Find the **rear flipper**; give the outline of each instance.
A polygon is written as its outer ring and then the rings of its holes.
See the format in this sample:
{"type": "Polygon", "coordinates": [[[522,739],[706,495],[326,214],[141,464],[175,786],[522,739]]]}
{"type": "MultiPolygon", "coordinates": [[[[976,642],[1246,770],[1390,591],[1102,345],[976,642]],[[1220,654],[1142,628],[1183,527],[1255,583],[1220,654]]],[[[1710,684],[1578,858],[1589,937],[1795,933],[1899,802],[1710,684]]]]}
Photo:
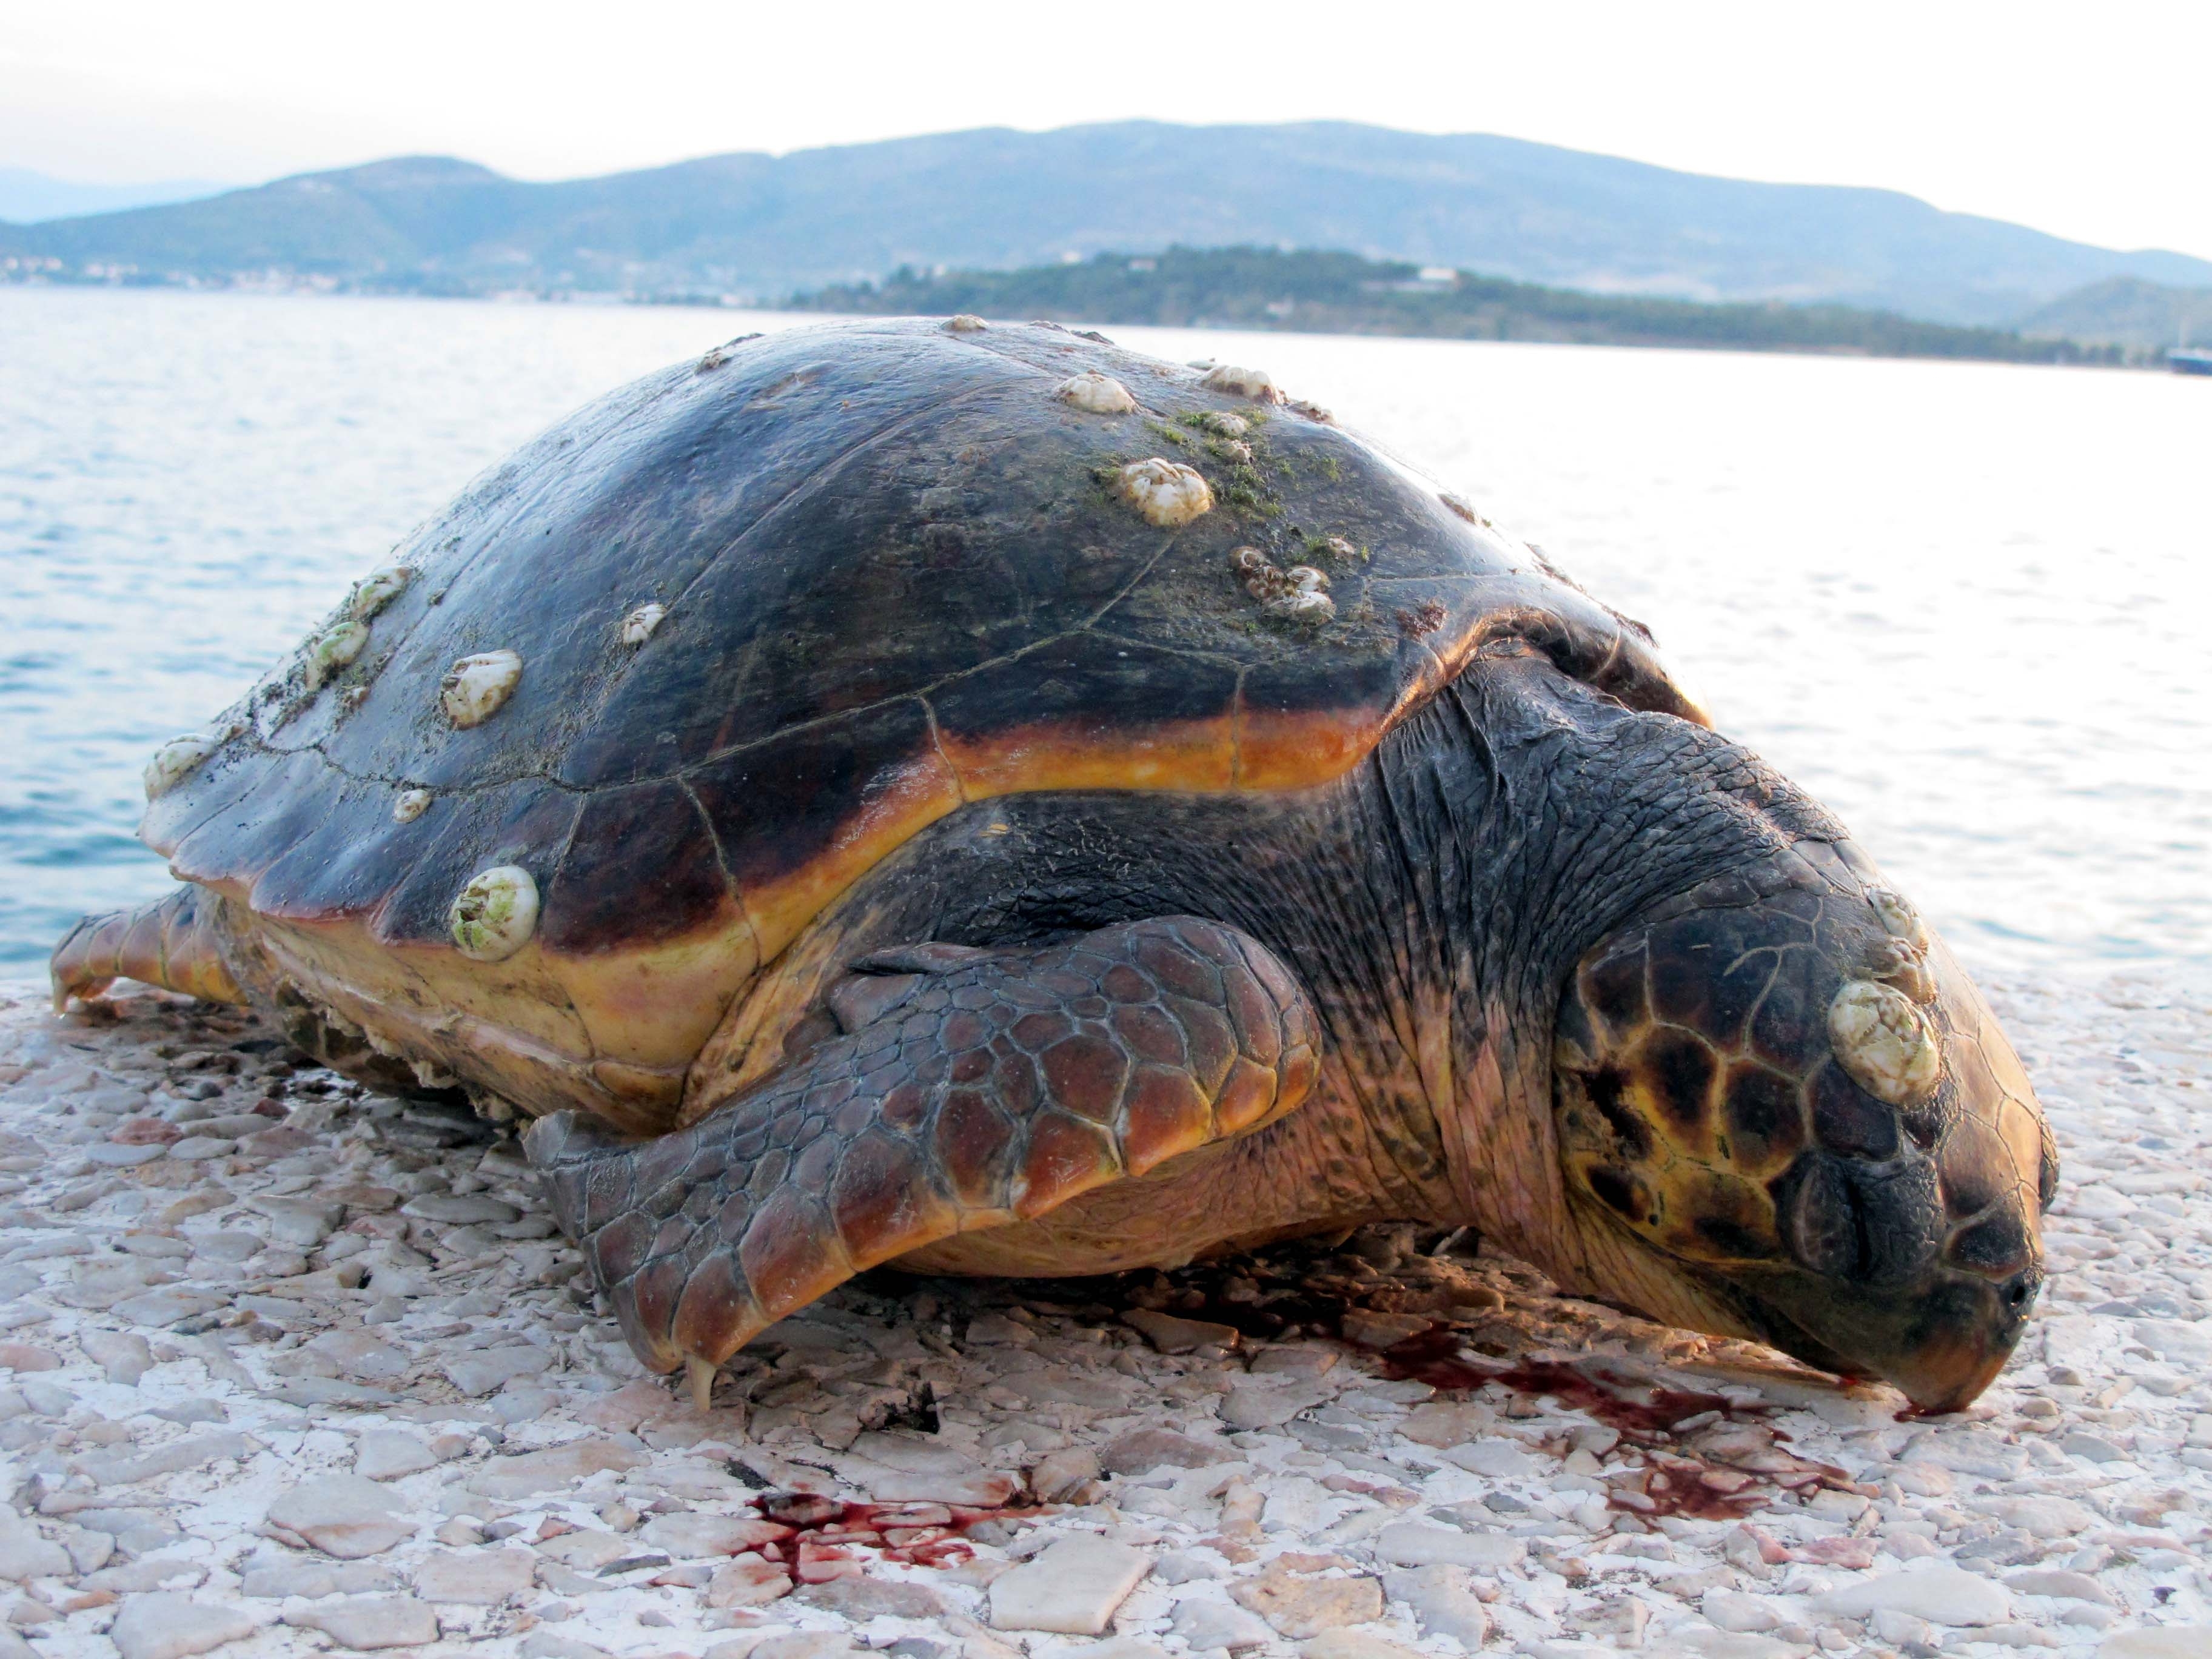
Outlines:
{"type": "Polygon", "coordinates": [[[203,888],[187,884],[149,906],[83,919],[64,938],[52,954],[50,968],[56,1012],[64,1010],[71,996],[88,999],[100,995],[116,978],[127,978],[209,1001],[237,1004],[246,1000],[222,956],[213,916],[220,900],[203,888]]]}
{"type": "Polygon", "coordinates": [[[570,1113],[539,1121],[525,1139],[563,1229],[583,1247],[635,1352],[655,1370],[690,1364],[694,1389],[703,1394],[717,1365],[767,1326],[867,1267],[954,1234],[1034,1218],[1090,1189],[1272,1121],[1296,1107],[1317,1074],[1320,1024],[1288,970],[1255,940],[1222,925],[1182,916],[1117,925],[1042,950],[976,952],[932,945],[872,957],[830,999],[848,1034],[820,1044],[692,1127],[656,1139],[629,1143],[570,1113]]]}

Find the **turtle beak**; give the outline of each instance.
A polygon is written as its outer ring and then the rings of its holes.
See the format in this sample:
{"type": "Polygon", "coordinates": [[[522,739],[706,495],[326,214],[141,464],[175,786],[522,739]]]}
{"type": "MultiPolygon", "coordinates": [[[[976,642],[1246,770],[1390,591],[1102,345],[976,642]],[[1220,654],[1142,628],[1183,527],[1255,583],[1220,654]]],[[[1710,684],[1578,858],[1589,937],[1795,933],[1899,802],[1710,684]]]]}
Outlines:
{"type": "Polygon", "coordinates": [[[1584,957],[1560,1004],[1554,1070],[1556,1116],[1569,1193],[1613,1240],[1635,1239],[1642,1249],[1600,1249],[1622,1285],[1594,1287],[1717,1334],[1753,1336],[1824,1370],[1892,1382],[1924,1413],[1959,1410],[1987,1387],[2015,1349],[2043,1279],[2040,1217],[2057,1180],[2055,1149],[2027,1079],[1985,1003],[1954,959],[1895,892],[1824,879],[1764,893],[1698,892],[1607,938],[1584,957]]]}

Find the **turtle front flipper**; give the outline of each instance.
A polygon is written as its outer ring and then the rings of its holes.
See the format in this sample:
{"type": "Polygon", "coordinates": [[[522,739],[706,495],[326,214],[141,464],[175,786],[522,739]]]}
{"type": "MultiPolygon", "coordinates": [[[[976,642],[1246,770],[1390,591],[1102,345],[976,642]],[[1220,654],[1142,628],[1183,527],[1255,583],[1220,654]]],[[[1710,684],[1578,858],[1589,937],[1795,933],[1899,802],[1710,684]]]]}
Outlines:
{"type": "Polygon", "coordinates": [[[638,1357],[664,1373],[689,1363],[702,1391],[717,1365],[767,1326],[868,1267],[955,1234],[1034,1218],[1088,1190],[1271,1121],[1297,1107],[1317,1075],[1321,1027],[1304,992],[1263,945],[1231,928],[1192,917],[1118,924],[1042,949],[981,952],[929,945],[873,957],[830,1000],[844,1034],[822,1042],[695,1125],[655,1140],[623,1141],[568,1113],[540,1121],[525,1139],[563,1229],[583,1248],[638,1357]]]}

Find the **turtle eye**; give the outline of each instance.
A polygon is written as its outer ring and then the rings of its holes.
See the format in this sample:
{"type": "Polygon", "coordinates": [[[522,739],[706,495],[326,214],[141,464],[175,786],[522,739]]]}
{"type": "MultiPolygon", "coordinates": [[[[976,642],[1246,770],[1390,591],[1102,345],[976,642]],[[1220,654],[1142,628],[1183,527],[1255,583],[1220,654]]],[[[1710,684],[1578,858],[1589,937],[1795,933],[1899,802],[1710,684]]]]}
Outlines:
{"type": "Polygon", "coordinates": [[[1478,630],[1475,645],[1516,636],[1545,656],[1557,671],[1640,712],[1667,714],[1710,728],[1711,718],[1674,681],[1656,654],[1649,630],[1641,623],[1576,593],[1571,605],[1513,607],[1492,614],[1478,630]]]}

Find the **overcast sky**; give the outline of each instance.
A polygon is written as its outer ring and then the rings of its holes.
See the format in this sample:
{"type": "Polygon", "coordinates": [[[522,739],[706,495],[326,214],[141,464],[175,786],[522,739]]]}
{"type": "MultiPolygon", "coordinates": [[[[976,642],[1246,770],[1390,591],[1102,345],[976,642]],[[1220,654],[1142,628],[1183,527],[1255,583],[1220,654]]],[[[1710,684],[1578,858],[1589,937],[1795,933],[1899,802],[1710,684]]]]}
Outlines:
{"type": "Polygon", "coordinates": [[[739,149],[776,151],[994,124],[1033,129],[1138,117],[1194,123],[1340,118],[1426,131],[1496,132],[1732,177],[1892,186],[1937,203],[2115,247],[2165,246],[2212,258],[2212,3],[1760,0],[1543,0],[1148,6],[964,3],[712,4],[638,0],[584,6],[390,0],[359,6],[244,0],[103,0],[0,7],[0,163],[98,183],[196,177],[243,182],[401,153],[451,153],[529,179],[604,173],[739,149]]]}

